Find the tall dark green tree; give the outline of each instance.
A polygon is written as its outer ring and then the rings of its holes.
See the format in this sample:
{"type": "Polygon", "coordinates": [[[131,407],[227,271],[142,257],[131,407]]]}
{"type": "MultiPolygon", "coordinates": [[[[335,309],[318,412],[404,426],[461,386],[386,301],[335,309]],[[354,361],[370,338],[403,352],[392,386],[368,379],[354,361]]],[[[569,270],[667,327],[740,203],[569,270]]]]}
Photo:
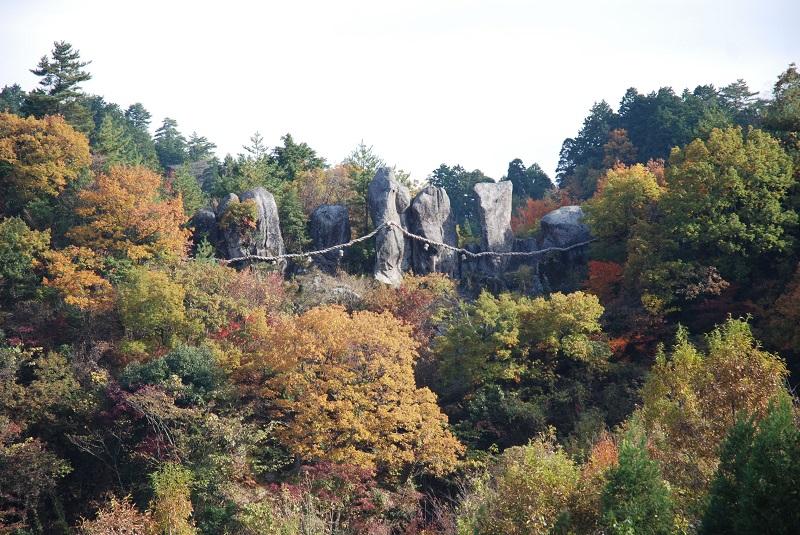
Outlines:
{"type": "Polygon", "coordinates": [[[208,140],[205,136],[200,136],[194,131],[189,138],[187,145],[187,154],[189,161],[205,160],[211,158],[216,145],[208,140]]]}
{"type": "Polygon", "coordinates": [[[645,436],[639,432],[630,432],[622,441],[619,450],[619,465],[608,470],[606,486],[603,491],[601,500],[604,522],[610,534],[619,535],[635,534],[640,535],[672,535],[674,523],[671,498],[669,488],[662,478],[658,463],[649,456],[645,436]]]}
{"type": "Polygon", "coordinates": [[[800,480],[800,434],[791,401],[787,396],[782,396],[771,405],[768,413],[760,423],[753,419],[741,420],[731,430],[723,446],[718,470],[710,492],[709,503],[703,522],[701,533],[708,535],[724,534],[737,535],[755,535],[765,533],[780,535],[795,533],[800,523],[800,490],[797,485],[800,480]]]}
{"type": "Polygon", "coordinates": [[[132,127],[141,130],[148,131],[152,116],[148,110],[142,104],[137,102],[128,107],[125,112],[125,117],[130,123],[132,127]]]}
{"type": "Polygon", "coordinates": [[[35,69],[31,69],[32,73],[40,77],[39,88],[29,93],[23,107],[23,113],[38,116],[61,114],[76,129],[88,134],[93,130],[90,113],[82,101],[82,93],[80,84],[91,79],[91,74],[83,69],[92,62],[80,61],[80,52],[64,41],[57,41],[50,56],[43,56],[35,69]]]}
{"type": "Polygon", "coordinates": [[[292,135],[288,133],[282,137],[283,146],[274,147],[271,157],[284,180],[293,181],[299,172],[325,167],[325,160],[317,155],[317,153],[305,142],[297,143],[293,140],[292,135]]]}
{"type": "Polygon", "coordinates": [[[161,127],[156,130],[155,137],[155,148],[160,164],[165,168],[171,165],[178,165],[186,162],[188,157],[187,150],[187,143],[185,138],[178,129],[177,121],[168,117],[163,120],[161,127]]]}
{"type": "Polygon", "coordinates": [[[16,84],[4,86],[0,92],[0,112],[10,113],[19,115],[25,100],[26,96],[20,85],[16,84]]]}
{"type": "Polygon", "coordinates": [[[377,154],[373,146],[367,146],[362,140],[356,148],[345,158],[344,163],[352,167],[354,186],[358,199],[356,203],[356,209],[360,210],[363,215],[364,233],[368,232],[369,219],[368,200],[368,187],[378,168],[386,165],[385,161],[377,154]]]}
{"type": "Polygon", "coordinates": [[[151,115],[149,111],[140,103],[134,103],[125,110],[124,115],[127,122],[130,135],[135,145],[144,165],[156,169],[159,163],[154,142],[149,130],[151,115]]]}
{"type": "Polygon", "coordinates": [[[473,189],[475,184],[482,182],[492,182],[491,178],[486,176],[479,170],[467,171],[460,165],[450,166],[443,164],[432,173],[428,179],[430,185],[444,188],[450,200],[452,214],[457,224],[460,228],[463,236],[476,236],[480,233],[477,200],[473,189]]]}
{"type": "Polygon", "coordinates": [[[563,142],[557,171],[557,176],[560,187],[569,189],[576,196],[580,198],[589,198],[596,189],[597,182],[602,173],[604,157],[604,145],[607,143],[610,131],[618,127],[619,117],[604,100],[593,105],[578,134],[575,138],[568,138],[563,142]]]}
{"type": "Polygon", "coordinates": [[[537,163],[533,163],[530,167],[526,167],[520,158],[510,161],[505,179],[511,181],[513,185],[513,195],[515,200],[515,204],[523,204],[528,198],[543,199],[547,192],[555,187],[549,177],[537,163]]]}

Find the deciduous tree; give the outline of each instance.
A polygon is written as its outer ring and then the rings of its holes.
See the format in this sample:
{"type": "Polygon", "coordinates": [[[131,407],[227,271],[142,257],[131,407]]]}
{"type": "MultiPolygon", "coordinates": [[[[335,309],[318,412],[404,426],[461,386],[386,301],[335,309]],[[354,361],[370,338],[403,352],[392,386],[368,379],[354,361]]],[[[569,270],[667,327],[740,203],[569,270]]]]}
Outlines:
{"type": "Polygon", "coordinates": [[[141,261],[158,256],[169,257],[182,257],[187,252],[189,231],[183,227],[186,220],[180,195],[175,198],[164,198],[161,193],[162,178],[149,169],[142,167],[112,166],[108,172],[98,174],[93,186],[78,193],[78,205],[74,211],[84,222],[69,231],[68,236],[76,245],[88,247],[96,251],[135,261],[141,261]]]}

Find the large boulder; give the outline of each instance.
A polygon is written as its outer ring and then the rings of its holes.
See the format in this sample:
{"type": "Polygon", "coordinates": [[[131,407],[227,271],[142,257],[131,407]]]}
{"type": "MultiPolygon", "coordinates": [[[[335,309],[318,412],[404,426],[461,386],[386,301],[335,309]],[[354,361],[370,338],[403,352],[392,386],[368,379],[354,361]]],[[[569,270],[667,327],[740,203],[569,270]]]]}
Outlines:
{"type": "MultiPolygon", "coordinates": [[[[393,222],[400,226],[405,226],[405,213],[410,204],[410,195],[407,188],[401,184],[395,179],[393,170],[387,166],[378,169],[368,188],[368,205],[371,218],[376,227],[388,222],[393,222]]],[[[376,236],[376,261],[374,272],[376,280],[390,285],[397,286],[402,282],[402,273],[407,256],[404,234],[396,227],[382,228],[376,236]]]]}
{"type": "MultiPolygon", "coordinates": [[[[315,209],[311,215],[310,222],[310,233],[314,249],[318,250],[348,242],[351,238],[351,230],[349,216],[347,208],[341,205],[322,205],[315,209]]],[[[334,272],[338,266],[340,257],[338,250],[321,255],[314,256],[314,261],[321,270],[328,272],[334,272]]]]}
{"type": "MultiPolygon", "coordinates": [[[[510,181],[492,182],[478,183],[473,187],[477,197],[482,232],[481,237],[481,243],[483,251],[490,251],[507,252],[513,250],[514,236],[511,227],[512,201],[513,185],[510,181]]],[[[479,271],[491,276],[495,276],[504,271],[508,263],[506,259],[498,257],[486,257],[476,266],[479,271]]]]}
{"type": "Polygon", "coordinates": [[[219,248],[222,244],[222,239],[216,216],[212,210],[206,209],[201,209],[196,212],[190,221],[190,227],[192,230],[192,242],[195,247],[204,239],[208,241],[214,248],[219,248]]]}
{"type": "MultiPolygon", "coordinates": [[[[568,292],[576,290],[588,276],[587,269],[589,246],[579,246],[567,251],[546,253],[538,258],[540,279],[544,288],[550,291],[559,291],[568,292]]],[[[591,237],[588,226],[583,222],[583,210],[578,206],[565,206],[551,212],[544,216],[540,221],[540,229],[538,238],[539,250],[552,247],[564,248],[588,241],[591,237]]]]}
{"type": "MultiPolygon", "coordinates": [[[[231,193],[222,199],[218,206],[216,216],[221,232],[224,244],[223,251],[228,259],[250,255],[269,256],[284,254],[284,245],[281,233],[277,206],[272,194],[260,187],[242,193],[239,197],[231,193]]],[[[278,264],[282,269],[286,262],[282,262],[278,264]]]]}
{"type": "Polygon", "coordinates": [[[591,238],[589,228],[583,221],[583,212],[581,206],[564,206],[545,215],[540,221],[540,248],[555,247],[566,247],[587,241],[591,238]]]}
{"type": "MultiPolygon", "coordinates": [[[[454,246],[457,244],[456,225],[451,213],[450,200],[444,188],[429,186],[420,191],[413,200],[408,211],[408,218],[409,230],[413,233],[434,241],[454,246]]],[[[412,240],[412,266],[415,274],[427,274],[433,272],[445,273],[455,277],[458,272],[458,261],[457,254],[452,250],[438,246],[431,245],[426,248],[424,243],[416,240],[412,240]]]]}

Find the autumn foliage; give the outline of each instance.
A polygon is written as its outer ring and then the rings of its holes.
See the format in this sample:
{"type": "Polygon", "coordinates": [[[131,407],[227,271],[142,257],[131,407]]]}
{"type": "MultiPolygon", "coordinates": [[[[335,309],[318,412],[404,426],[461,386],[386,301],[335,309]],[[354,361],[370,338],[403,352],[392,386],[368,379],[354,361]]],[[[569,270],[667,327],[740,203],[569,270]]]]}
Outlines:
{"type": "Polygon", "coordinates": [[[41,119],[30,117],[25,118],[6,113],[0,113],[0,190],[26,201],[41,195],[55,196],[65,188],[67,184],[77,179],[80,172],[90,164],[89,144],[85,136],[75,130],[60,116],[47,116],[41,119]]]}
{"type": "Polygon", "coordinates": [[[185,255],[188,246],[189,230],[182,227],[186,221],[180,196],[176,198],[165,198],[161,192],[162,177],[144,167],[112,166],[107,173],[98,174],[94,186],[80,192],[76,213],[84,222],[70,230],[67,236],[77,245],[87,247],[133,261],[143,261],[157,256],[168,257],[180,257],[185,255]]]}
{"type": "Polygon", "coordinates": [[[376,468],[394,477],[407,477],[411,472],[422,470],[441,475],[450,472],[463,448],[447,429],[447,420],[436,405],[436,397],[428,388],[416,388],[413,372],[417,346],[410,335],[410,328],[386,313],[358,312],[349,314],[339,306],[311,309],[300,316],[279,319],[267,329],[257,354],[247,356],[238,374],[240,381],[249,382],[278,409],[275,415],[285,422],[278,432],[283,443],[302,459],[350,463],[369,468],[376,468]]]}

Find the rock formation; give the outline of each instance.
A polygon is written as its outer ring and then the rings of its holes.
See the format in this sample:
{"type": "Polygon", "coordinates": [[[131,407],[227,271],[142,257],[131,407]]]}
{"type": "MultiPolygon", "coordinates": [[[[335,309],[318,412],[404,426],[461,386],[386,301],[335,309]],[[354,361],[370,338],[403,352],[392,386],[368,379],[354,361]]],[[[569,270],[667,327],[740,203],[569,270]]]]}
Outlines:
{"type": "MultiPolygon", "coordinates": [[[[547,253],[540,258],[539,275],[544,289],[551,291],[574,291],[587,276],[588,246],[582,246],[565,252],[547,253]]],[[[592,239],[588,226],[583,222],[583,213],[580,206],[564,206],[545,215],[540,222],[540,231],[538,237],[538,245],[540,250],[550,247],[568,247],[592,239]]]]}
{"type": "MultiPolygon", "coordinates": [[[[219,249],[227,259],[249,255],[270,256],[284,254],[284,245],[281,233],[277,207],[273,195],[261,187],[243,193],[239,196],[231,193],[222,199],[217,208],[216,221],[221,237],[219,249]]],[[[286,265],[282,262],[281,267],[286,265]]]]}
{"type": "Polygon", "coordinates": [[[216,248],[220,248],[222,244],[221,241],[222,238],[219,229],[215,213],[211,210],[207,209],[201,209],[190,219],[190,226],[193,230],[193,235],[192,240],[195,246],[205,239],[216,248]]]}
{"type": "MultiPolygon", "coordinates": [[[[439,187],[429,186],[420,191],[412,202],[408,214],[409,232],[422,236],[431,240],[456,246],[457,239],[455,223],[451,215],[450,200],[445,190],[439,187]]],[[[458,258],[454,251],[444,248],[431,245],[427,247],[421,242],[412,239],[412,266],[415,273],[420,275],[435,272],[445,273],[455,278],[458,274],[458,258]]]]}
{"type": "MultiPolygon", "coordinates": [[[[481,221],[482,239],[482,251],[492,251],[507,252],[512,250],[514,243],[514,236],[510,225],[512,210],[512,200],[513,184],[509,181],[477,183],[473,188],[478,198],[478,204],[481,221]]],[[[481,261],[479,269],[489,274],[495,275],[502,272],[507,262],[500,258],[494,257],[489,257],[481,261]]]]}
{"type": "MultiPolygon", "coordinates": [[[[351,238],[351,230],[348,211],[346,207],[341,205],[322,205],[314,210],[310,219],[310,232],[314,250],[323,249],[335,245],[348,242],[351,238]]],[[[330,273],[334,272],[338,266],[340,258],[339,251],[334,251],[323,255],[314,256],[314,261],[320,269],[330,273]]]]}
{"type": "MultiPolygon", "coordinates": [[[[390,221],[405,226],[405,213],[410,203],[410,195],[407,188],[395,180],[393,170],[387,167],[383,167],[378,169],[368,188],[368,205],[371,218],[376,227],[390,221]]],[[[374,271],[374,275],[377,280],[397,287],[402,282],[402,273],[406,256],[405,238],[403,234],[398,228],[391,227],[382,229],[376,236],[376,261],[374,271]]]]}
{"type": "Polygon", "coordinates": [[[540,221],[541,234],[540,243],[541,248],[554,247],[565,247],[589,240],[591,236],[588,226],[583,221],[583,212],[581,206],[564,206],[545,215],[540,221]]]}

